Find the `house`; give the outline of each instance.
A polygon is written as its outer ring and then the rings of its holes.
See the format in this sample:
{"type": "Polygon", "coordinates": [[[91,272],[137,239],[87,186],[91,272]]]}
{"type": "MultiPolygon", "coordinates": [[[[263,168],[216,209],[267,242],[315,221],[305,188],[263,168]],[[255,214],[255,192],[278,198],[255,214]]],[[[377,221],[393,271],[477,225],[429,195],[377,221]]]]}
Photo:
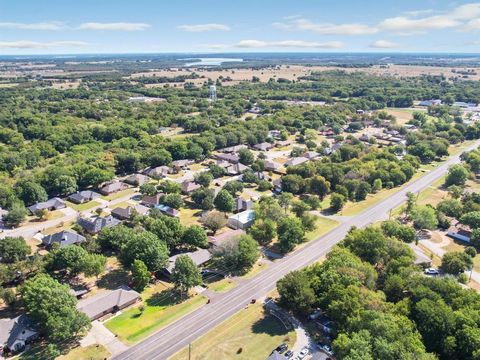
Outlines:
{"type": "Polygon", "coordinates": [[[143,174],[155,179],[160,179],[165,177],[172,172],[171,168],[167,166],[160,166],[152,168],[148,168],[143,171],[143,174]]]}
{"type": "Polygon", "coordinates": [[[432,99],[430,100],[426,100],[420,101],[419,106],[426,106],[426,107],[430,106],[434,106],[441,105],[442,104],[442,100],[436,99],[432,99]]]}
{"type": "Polygon", "coordinates": [[[233,153],[220,153],[222,154],[218,154],[214,155],[215,159],[222,161],[226,161],[232,164],[236,164],[239,163],[239,156],[233,153]]]}
{"type": "Polygon", "coordinates": [[[14,353],[22,351],[26,345],[38,337],[38,332],[34,328],[27,315],[23,314],[11,319],[0,319],[0,354],[7,350],[14,353]]]}
{"type": "Polygon", "coordinates": [[[282,191],[282,182],[281,178],[279,178],[277,179],[272,181],[273,189],[274,192],[279,193],[282,191]]]}
{"type": "Polygon", "coordinates": [[[283,141],[277,141],[275,145],[277,147],[286,147],[291,145],[292,143],[292,141],[290,140],[285,140],[283,141]]]}
{"type": "Polygon", "coordinates": [[[126,286],[124,286],[115,290],[107,290],[91,297],[80,300],[77,304],[77,309],[87,315],[92,321],[100,318],[108,314],[115,313],[123,309],[136,303],[140,298],[140,294],[126,286]]]}
{"type": "Polygon", "coordinates": [[[241,211],[253,209],[254,203],[255,202],[251,199],[247,200],[240,197],[237,197],[235,200],[235,211],[237,212],[241,212],[241,211]]]}
{"type": "Polygon", "coordinates": [[[135,214],[143,215],[147,215],[150,210],[148,207],[141,205],[137,205],[133,206],[129,206],[125,208],[122,208],[118,207],[112,210],[111,213],[112,216],[119,220],[128,220],[135,214]]]}
{"type": "Polygon", "coordinates": [[[126,183],[135,186],[140,186],[144,184],[149,182],[150,180],[148,176],[141,174],[132,174],[123,181],[126,183]]]}
{"type": "Polygon", "coordinates": [[[252,210],[245,210],[245,211],[237,213],[238,214],[231,215],[228,219],[227,225],[232,228],[235,229],[240,229],[244,230],[248,228],[254,223],[255,219],[255,212],[252,210]]]}
{"type": "Polygon", "coordinates": [[[122,191],[128,188],[128,186],[126,183],[116,180],[104,184],[99,190],[102,195],[109,195],[117,192],[122,191]]]}
{"type": "Polygon", "coordinates": [[[178,210],[168,206],[167,205],[159,204],[160,205],[156,205],[155,208],[160,210],[163,214],[173,217],[179,217],[180,212],[178,210]]]}
{"type": "Polygon", "coordinates": [[[274,146],[273,144],[266,142],[262,142],[264,143],[260,143],[253,146],[254,149],[260,151],[267,151],[273,148],[274,146]]]}
{"type": "Polygon", "coordinates": [[[149,207],[154,207],[154,206],[159,204],[161,200],[164,195],[163,193],[158,193],[152,196],[146,195],[144,195],[141,201],[141,204],[146,206],[149,207]]]}
{"type": "Polygon", "coordinates": [[[268,160],[267,159],[264,163],[264,169],[267,171],[273,171],[273,172],[277,171],[282,167],[281,164],[278,163],[274,161],[268,160]]]}
{"type": "Polygon", "coordinates": [[[174,172],[178,172],[182,170],[187,170],[189,166],[195,163],[195,161],[193,160],[186,159],[184,160],[177,160],[172,162],[172,168],[174,172]]]}
{"type": "Polygon", "coordinates": [[[97,216],[90,218],[79,218],[78,223],[85,231],[91,234],[96,234],[104,228],[112,227],[119,224],[121,222],[115,218],[111,215],[104,217],[97,216]]]}
{"type": "Polygon", "coordinates": [[[308,151],[303,154],[303,157],[307,158],[308,160],[312,160],[318,158],[320,155],[321,154],[315,151],[308,151]]]}
{"type": "Polygon", "coordinates": [[[290,159],[283,165],[286,167],[291,166],[295,166],[300,165],[309,161],[309,159],[305,157],[295,157],[290,159]]]}
{"type": "Polygon", "coordinates": [[[470,243],[472,231],[470,227],[462,224],[457,221],[457,222],[453,224],[450,227],[447,231],[447,235],[455,240],[467,243],[470,243]]]}
{"type": "Polygon", "coordinates": [[[193,252],[189,252],[175,255],[170,257],[166,266],[163,271],[167,274],[166,275],[170,276],[174,268],[177,257],[181,255],[185,255],[191,258],[196,265],[197,267],[202,265],[209,261],[211,258],[211,254],[208,250],[204,249],[200,249],[193,252]]]}
{"type": "Polygon", "coordinates": [[[243,145],[239,145],[223,148],[218,150],[218,152],[223,153],[236,153],[241,150],[243,149],[247,149],[249,147],[246,145],[241,144],[243,145]]]}
{"type": "Polygon", "coordinates": [[[85,190],[83,191],[77,192],[73,194],[71,194],[68,198],[68,200],[76,204],[82,204],[96,199],[101,197],[101,195],[93,191],[89,190],[85,190]]]}
{"type": "Polygon", "coordinates": [[[60,248],[65,246],[74,244],[85,241],[86,239],[85,237],[75,232],[67,230],[63,231],[59,232],[53,234],[47,235],[42,238],[42,243],[45,247],[49,248],[55,243],[59,244],[60,248]]]}
{"type": "Polygon", "coordinates": [[[238,164],[228,164],[230,165],[226,168],[225,169],[227,174],[232,176],[237,175],[238,175],[251,168],[249,168],[249,167],[240,163],[236,163],[238,164]]]}
{"type": "Polygon", "coordinates": [[[186,180],[188,181],[186,181],[182,182],[181,186],[181,190],[183,194],[189,195],[194,191],[200,188],[201,186],[201,185],[194,183],[196,182],[186,180]]]}
{"type": "Polygon", "coordinates": [[[279,130],[273,129],[275,130],[270,130],[268,133],[268,138],[273,139],[280,139],[281,137],[281,131],[279,130]]]}
{"type": "Polygon", "coordinates": [[[261,108],[257,106],[255,106],[253,107],[247,111],[248,113],[252,114],[256,114],[256,115],[260,113],[261,112],[261,108]]]}
{"type": "Polygon", "coordinates": [[[61,199],[57,197],[55,197],[44,202],[40,202],[28,207],[28,210],[33,214],[38,211],[41,210],[46,210],[50,211],[55,210],[66,208],[66,203],[61,199]]]}
{"type": "Polygon", "coordinates": [[[224,242],[237,237],[241,235],[245,234],[245,231],[241,229],[237,229],[235,230],[228,228],[226,228],[221,234],[217,234],[214,236],[209,236],[208,239],[209,244],[214,247],[219,246],[224,243],[224,242]]]}

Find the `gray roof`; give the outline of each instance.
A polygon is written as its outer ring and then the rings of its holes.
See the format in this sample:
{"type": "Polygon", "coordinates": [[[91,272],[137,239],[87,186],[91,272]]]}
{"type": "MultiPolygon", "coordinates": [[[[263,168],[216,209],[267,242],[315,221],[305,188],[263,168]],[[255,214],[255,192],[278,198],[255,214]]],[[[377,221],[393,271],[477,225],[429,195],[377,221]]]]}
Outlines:
{"type": "Polygon", "coordinates": [[[93,191],[89,190],[85,190],[69,195],[68,199],[74,202],[81,203],[81,202],[90,201],[98,198],[102,196],[101,195],[93,191]]]}
{"type": "Polygon", "coordinates": [[[110,215],[105,217],[96,216],[92,218],[80,218],[77,223],[84,228],[88,232],[93,234],[97,233],[104,228],[114,226],[120,223],[120,221],[114,218],[114,217],[110,215]]]}
{"type": "Polygon", "coordinates": [[[79,234],[72,231],[65,230],[65,231],[58,232],[53,234],[44,236],[42,239],[42,243],[46,246],[50,246],[54,243],[58,243],[61,247],[78,243],[86,240],[85,237],[79,234]]]}
{"type": "Polygon", "coordinates": [[[169,258],[168,263],[165,269],[168,273],[171,273],[175,265],[175,262],[178,256],[182,255],[186,255],[190,257],[197,266],[199,266],[205,263],[211,259],[211,255],[209,251],[205,249],[200,249],[193,252],[189,252],[175,255],[169,258]]]}
{"type": "Polygon", "coordinates": [[[126,208],[122,208],[118,207],[113,210],[112,209],[111,215],[117,218],[122,219],[129,219],[133,214],[135,210],[139,215],[144,215],[148,213],[150,209],[148,207],[141,205],[136,205],[134,206],[129,206],[126,208]]]}
{"type": "Polygon", "coordinates": [[[284,166],[294,166],[302,164],[309,161],[309,159],[304,157],[294,157],[296,158],[292,158],[285,163],[284,166]]]}
{"type": "Polygon", "coordinates": [[[20,334],[27,329],[36,333],[33,329],[30,321],[27,315],[23,314],[15,318],[9,319],[0,319],[0,345],[5,345],[10,348],[15,342],[20,334]]]}
{"type": "Polygon", "coordinates": [[[111,312],[116,308],[120,309],[140,298],[140,294],[126,286],[124,286],[115,290],[107,290],[93,296],[80,300],[77,304],[77,309],[83,312],[91,319],[95,319],[107,312],[111,312]]]}
{"type": "Polygon", "coordinates": [[[129,184],[134,185],[142,185],[150,181],[149,177],[145,175],[141,174],[133,174],[129,176],[128,176],[124,181],[129,184]]]}
{"type": "Polygon", "coordinates": [[[41,202],[28,207],[28,209],[32,214],[36,212],[34,211],[45,209],[49,210],[54,209],[66,208],[66,203],[61,199],[57,197],[56,197],[43,202],[41,202]]]}

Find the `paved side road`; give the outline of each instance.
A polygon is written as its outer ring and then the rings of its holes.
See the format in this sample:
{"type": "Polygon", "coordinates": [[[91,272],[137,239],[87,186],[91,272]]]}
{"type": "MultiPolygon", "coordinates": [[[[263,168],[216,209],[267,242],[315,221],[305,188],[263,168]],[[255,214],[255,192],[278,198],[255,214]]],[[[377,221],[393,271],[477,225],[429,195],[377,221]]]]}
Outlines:
{"type": "MultiPolygon", "coordinates": [[[[118,360],[141,360],[166,359],[237,312],[246,306],[252,298],[259,299],[274,288],[278,280],[291,271],[300,269],[316,261],[330,251],[333,246],[342,240],[352,226],[363,227],[371,223],[387,219],[390,210],[404,203],[407,192],[418,192],[429,186],[433,182],[445,174],[449,166],[460,161],[458,154],[452,157],[439,167],[431,171],[413,183],[409,184],[387,199],[376,204],[364,212],[345,221],[340,226],[289,255],[271,264],[267,269],[228,292],[218,297],[209,304],[189,314],[163,329],[114,358],[118,360]]],[[[480,140],[466,150],[471,150],[479,146],[480,140]]]]}

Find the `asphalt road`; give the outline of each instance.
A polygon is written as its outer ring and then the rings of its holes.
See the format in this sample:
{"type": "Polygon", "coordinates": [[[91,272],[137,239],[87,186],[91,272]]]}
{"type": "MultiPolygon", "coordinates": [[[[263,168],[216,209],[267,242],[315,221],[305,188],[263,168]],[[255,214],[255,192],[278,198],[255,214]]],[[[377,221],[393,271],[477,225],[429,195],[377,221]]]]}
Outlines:
{"type": "MultiPolygon", "coordinates": [[[[260,298],[275,288],[276,282],[286,274],[315,262],[321,257],[328,253],[333,246],[343,239],[348,231],[352,226],[363,227],[371,223],[387,219],[390,211],[405,202],[407,191],[416,193],[426,188],[433,182],[445,174],[449,166],[460,161],[459,154],[450,158],[440,166],[429,172],[414,182],[407,185],[390,197],[374,205],[359,215],[349,218],[338,227],[321,237],[308,243],[300,249],[281,259],[274,262],[265,270],[226,293],[219,296],[209,304],[189,314],[159,331],[145,340],[131,347],[127,351],[113,358],[117,360],[149,360],[158,359],[165,360],[198,338],[248,305],[251,299],[260,298]]],[[[471,150],[479,146],[480,141],[478,141],[465,151],[471,150]]],[[[191,355],[195,355],[195,350],[193,346],[191,355]]]]}

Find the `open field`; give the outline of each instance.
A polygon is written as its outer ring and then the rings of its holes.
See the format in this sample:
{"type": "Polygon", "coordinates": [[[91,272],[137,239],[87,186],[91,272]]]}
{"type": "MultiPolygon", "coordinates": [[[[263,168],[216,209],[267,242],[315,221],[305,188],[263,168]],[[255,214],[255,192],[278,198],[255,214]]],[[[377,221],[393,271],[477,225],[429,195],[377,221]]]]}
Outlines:
{"type": "Polygon", "coordinates": [[[186,300],[182,301],[172,290],[170,286],[162,283],[158,286],[147,288],[142,294],[142,303],[127,310],[105,322],[105,326],[123,341],[128,344],[134,343],[143,339],[149,335],[175,321],[206,303],[206,298],[201,295],[195,295],[186,300]],[[145,306],[142,313],[139,306],[145,306]]]}
{"type": "Polygon", "coordinates": [[[131,194],[135,193],[135,189],[131,188],[125,190],[117,192],[118,193],[111,194],[107,196],[102,196],[102,199],[110,201],[118,199],[131,194]]]}
{"type": "Polygon", "coordinates": [[[339,225],[339,222],[335,220],[324,217],[318,216],[316,222],[316,229],[313,231],[306,233],[306,238],[307,242],[311,240],[315,239],[325,234],[333,229],[339,225]]]}
{"type": "Polygon", "coordinates": [[[66,202],[67,206],[77,211],[83,211],[88,210],[94,207],[101,205],[100,203],[94,200],[81,204],[77,204],[67,201],[66,202]]]}
{"type": "Polygon", "coordinates": [[[226,292],[236,287],[238,285],[232,280],[227,278],[223,278],[223,279],[210,283],[208,286],[209,289],[216,292],[222,292],[220,293],[226,292]]]}
{"type": "Polygon", "coordinates": [[[69,352],[68,354],[58,357],[57,360],[102,360],[110,357],[110,353],[104,346],[100,345],[91,345],[87,347],[78,347],[69,352]]]}
{"type": "MultiPolygon", "coordinates": [[[[248,360],[263,360],[267,358],[271,351],[283,342],[287,342],[290,348],[295,342],[296,336],[294,331],[287,332],[282,323],[275,318],[265,313],[261,304],[254,304],[243,310],[224,322],[202,337],[192,343],[191,360],[215,360],[220,359],[225,360],[229,359],[248,360]]],[[[188,360],[188,349],[186,348],[169,359],[174,360],[188,360]]]]}

